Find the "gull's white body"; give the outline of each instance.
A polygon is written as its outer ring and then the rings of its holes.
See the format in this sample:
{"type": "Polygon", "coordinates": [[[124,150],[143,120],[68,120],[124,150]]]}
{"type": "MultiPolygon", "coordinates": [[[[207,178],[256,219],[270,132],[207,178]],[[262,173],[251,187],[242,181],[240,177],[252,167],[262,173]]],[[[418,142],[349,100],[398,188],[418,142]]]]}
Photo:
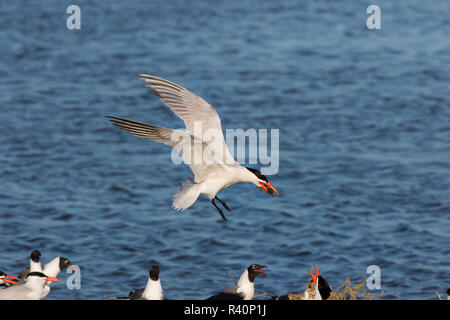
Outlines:
{"type": "Polygon", "coordinates": [[[143,289],[137,289],[135,292],[131,293],[129,299],[132,300],[164,300],[164,296],[162,287],[160,279],[156,280],[151,280],[153,279],[149,278],[146,287],[143,289]]]}
{"type": "Polygon", "coordinates": [[[207,300],[252,300],[254,295],[254,283],[249,280],[248,270],[246,269],[242,274],[237,284],[234,286],[226,289],[216,295],[212,296],[207,300]]]}
{"type": "MultiPolygon", "coordinates": [[[[43,269],[43,273],[50,277],[57,277],[60,271],[61,271],[60,266],[60,257],[55,257],[55,258],[46,264],[43,269]]],[[[52,282],[48,281],[47,284],[51,283],[52,282]]]]}
{"type": "Polygon", "coordinates": [[[163,300],[164,298],[163,291],[160,279],[159,278],[156,282],[150,278],[149,279],[145,289],[143,293],[143,298],[147,300],[163,300]]]}
{"type": "MultiPolygon", "coordinates": [[[[43,273],[50,277],[57,277],[60,272],[61,272],[60,265],[60,257],[55,257],[55,258],[45,265],[43,269],[43,273]]],[[[43,299],[49,294],[51,281],[46,281],[46,283],[44,289],[42,293],[41,299],[43,299]]]]}
{"type": "Polygon", "coordinates": [[[30,261],[30,268],[29,272],[41,272],[43,271],[42,266],[39,260],[39,262],[34,262],[31,258],[30,261]]]}
{"type": "Polygon", "coordinates": [[[246,269],[242,274],[236,286],[236,293],[242,296],[243,300],[252,300],[252,299],[254,295],[254,282],[250,282],[249,279],[248,274],[248,270],[246,269]]]}

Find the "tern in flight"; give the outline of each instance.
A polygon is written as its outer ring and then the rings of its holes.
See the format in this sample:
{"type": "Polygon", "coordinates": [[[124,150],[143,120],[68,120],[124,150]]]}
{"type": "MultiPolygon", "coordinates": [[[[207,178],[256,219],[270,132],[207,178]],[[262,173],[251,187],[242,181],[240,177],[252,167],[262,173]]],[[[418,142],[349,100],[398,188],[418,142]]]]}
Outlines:
{"type": "Polygon", "coordinates": [[[155,94],[179,117],[184,121],[187,131],[181,131],[116,117],[108,117],[113,124],[126,131],[139,137],[163,143],[177,149],[184,162],[188,164],[194,175],[194,179],[189,178],[182,185],[178,192],[174,195],[173,208],[177,210],[184,210],[188,208],[196,201],[200,194],[206,194],[221,215],[222,219],[226,220],[224,213],[217,205],[215,200],[219,201],[227,211],[231,211],[230,207],[222,200],[217,197],[217,193],[221,190],[237,183],[245,182],[254,184],[260,189],[264,190],[273,196],[279,193],[276,189],[260,171],[242,166],[233,158],[228,149],[222,131],[220,118],[214,107],[198,96],[179,85],[156,76],[141,74],[139,79],[146,83],[145,87],[149,89],[155,94]]]}

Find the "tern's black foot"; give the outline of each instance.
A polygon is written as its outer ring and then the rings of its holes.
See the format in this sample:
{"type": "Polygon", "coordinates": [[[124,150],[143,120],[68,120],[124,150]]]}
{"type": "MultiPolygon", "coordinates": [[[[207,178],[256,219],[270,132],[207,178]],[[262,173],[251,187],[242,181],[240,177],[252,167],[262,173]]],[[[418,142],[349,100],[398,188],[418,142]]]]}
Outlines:
{"type": "Polygon", "coordinates": [[[226,219],[224,214],[222,210],[216,205],[215,200],[216,199],[212,199],[211,203],[215,206],[222,218],[222,219],[226,221],[228,219],[226,219]]]}
{"type": "Polygon", "coordinates": [[[232,211],[229,207],[224,201],[220,199],[216,196],[215,199],[219,201],[224,207],[225,209],[231,212],[232,211]]]}

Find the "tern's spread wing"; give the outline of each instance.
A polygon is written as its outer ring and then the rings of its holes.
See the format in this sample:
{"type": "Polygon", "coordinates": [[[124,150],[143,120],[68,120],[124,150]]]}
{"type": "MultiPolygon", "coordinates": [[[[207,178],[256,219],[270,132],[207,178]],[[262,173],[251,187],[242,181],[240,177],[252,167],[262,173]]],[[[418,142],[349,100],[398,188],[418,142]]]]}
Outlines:
{"type": "Polygon", "coordinates": [[[168,145],[177,149],[183,160],[191,169],[195,178],[195,182],[200,182],[212,171],[222,168],[224,164],[218,163],[210,151],[208,145],[207,145],[189,133],[177,130],[152,125],[125,119],[116,117],[108,117],[113,124],[126,131],[139,137],[156,141],[168,145]]]}
{"type": "Polygon", "coordinates": [[[179,85],[164,79],[150,75],[140,74],[141,80],[148,84],[144,87],[148,88],[164,101],[176,115],[184,121],[187,132],[204,140],[215,153],[218,162],[229,164],[236,164],[226,145],[221,126],[221,122],[218,114],[214,108],[203,99],[179,85]]]}

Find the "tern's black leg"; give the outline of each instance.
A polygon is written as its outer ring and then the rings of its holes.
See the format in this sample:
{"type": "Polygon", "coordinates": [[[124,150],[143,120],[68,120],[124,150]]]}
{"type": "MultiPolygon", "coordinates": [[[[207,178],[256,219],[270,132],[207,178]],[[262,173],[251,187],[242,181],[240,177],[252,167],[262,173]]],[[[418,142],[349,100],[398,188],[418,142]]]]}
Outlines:
{"type": "Polygon", "coordinates": [[[232,211],[224,201],[220,199],[216,196],[215,199],[219,201],[224,207],[225,209],[231,212],[232,211]]]}
{"type": "Polygon", "coordinates": [[[216,205],[215,200],[216,199],[212,199],[211,203],[214,205],[220,214],[222,218],[222,219],[226,221],[227,220],[224,215],[223,211],[216,205]]]}

